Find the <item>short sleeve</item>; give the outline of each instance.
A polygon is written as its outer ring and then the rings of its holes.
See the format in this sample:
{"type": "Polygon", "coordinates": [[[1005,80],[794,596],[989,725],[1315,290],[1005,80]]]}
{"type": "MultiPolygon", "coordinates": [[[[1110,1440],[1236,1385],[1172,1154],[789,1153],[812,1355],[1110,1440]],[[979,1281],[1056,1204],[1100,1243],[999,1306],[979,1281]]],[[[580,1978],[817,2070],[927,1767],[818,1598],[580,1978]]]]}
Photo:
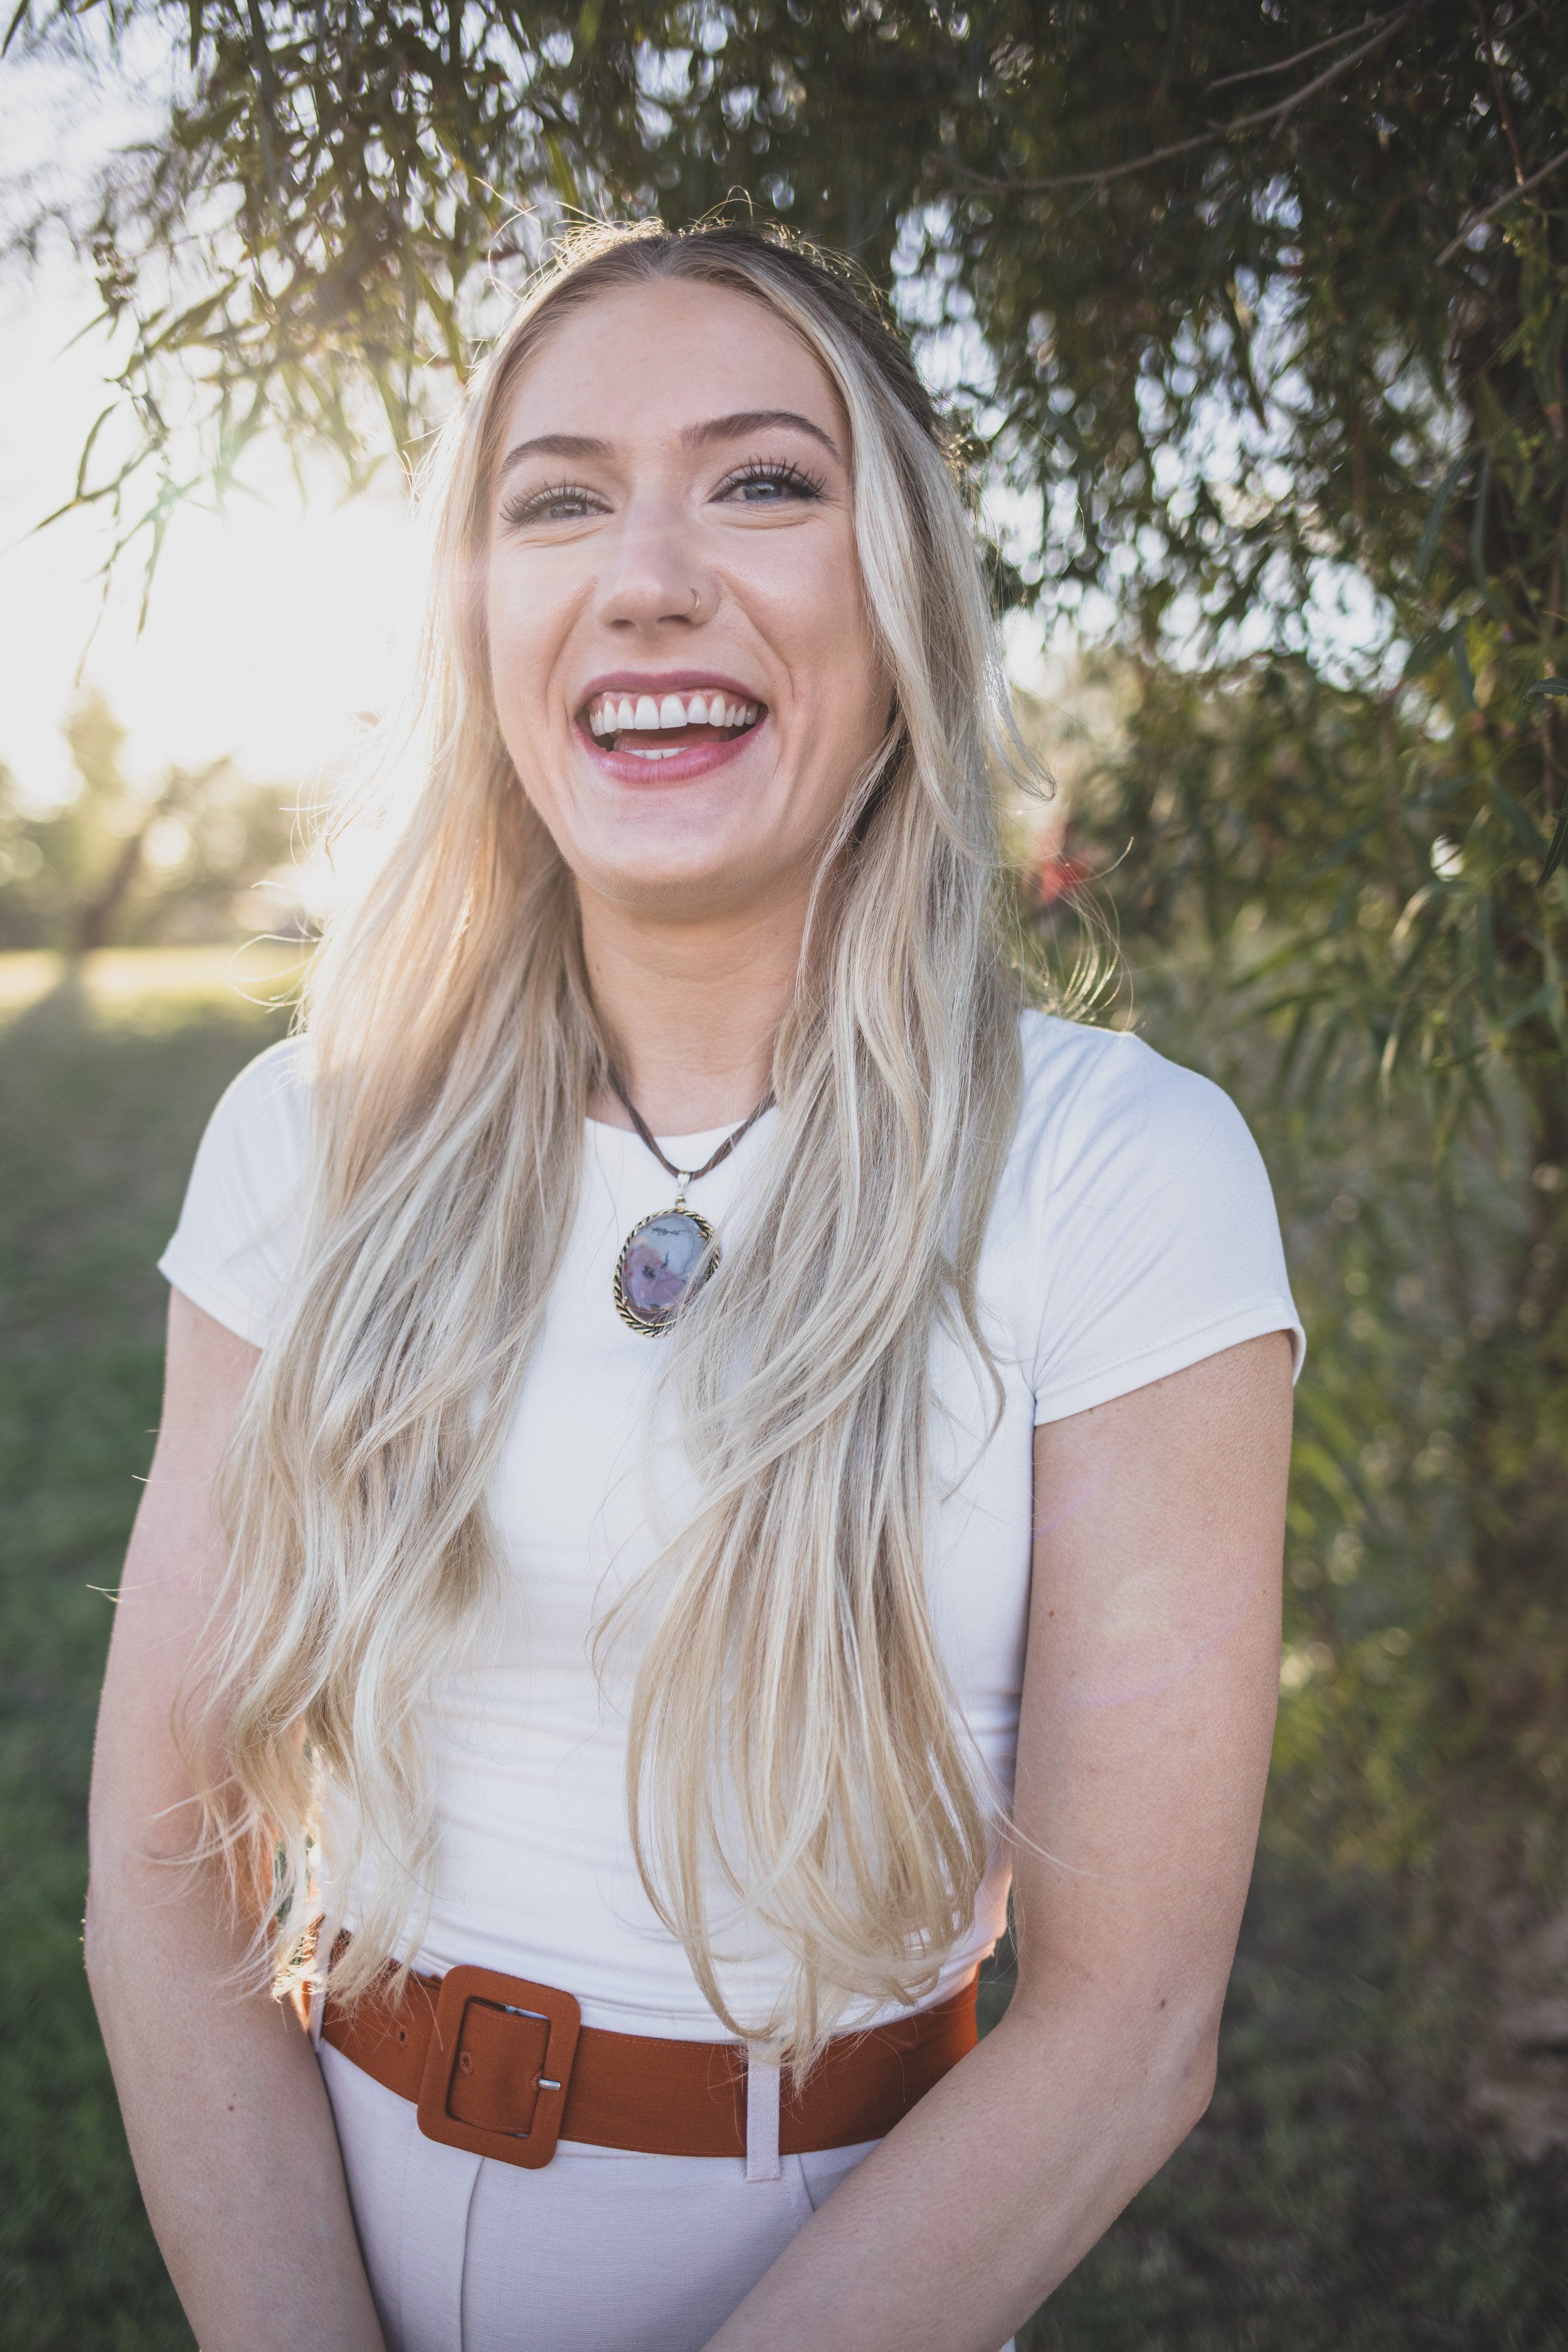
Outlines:
{"type": "Polygon", "coordinates": [[[1273,1329],[1289,1332],[1297,1372],[1306,1346],[1289,1284],[1277,1213],[1262,1158],[1238,1110],[1220,1087],[1158,1055],[1135,1037],[1049,1020],[1026,1050],[1027,1082],[1018,1181],[1031,1233],[1029,1328],[1019,1332],[1039,1423],[1068,1417],[1273,1329]]]}
{"type": "Polygon", "coordinates": [[[207,1313],[252,1345],[264,1346],[298,1245],[308,1146],[309,1099],[303,1039],[290,1039],[270,1048],[242,1070],[219,1100],[199,1145],[176,1230],[158,1264],[165,1278],[207,1313]]]}

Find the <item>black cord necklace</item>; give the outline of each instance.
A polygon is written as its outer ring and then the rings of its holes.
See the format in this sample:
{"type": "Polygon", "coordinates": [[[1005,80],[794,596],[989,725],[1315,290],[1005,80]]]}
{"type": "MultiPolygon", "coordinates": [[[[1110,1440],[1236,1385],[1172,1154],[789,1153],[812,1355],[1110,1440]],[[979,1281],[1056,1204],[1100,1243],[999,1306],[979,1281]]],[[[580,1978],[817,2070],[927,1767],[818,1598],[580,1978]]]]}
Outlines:
{"type": "Polygon", "coordinates": [[[623,1320],[634,1330],[652,1337],[668,1329],[688,1297],[707,1280],[718,1265],[720,1253],[713,1225],[686,1205],[687,1188],[712,1171],[727,1159],[775,1099],[771,1090],[700,1169],[679,1171],[663,1152],[630,1097],[614,1067],[607,1069],[608,1084],[626,1111],[639,1138],[678,1185],[674,1208],[642,1219],[626,1237],[617,1261],[614,1283],[615,1305],[623,1320]]]}

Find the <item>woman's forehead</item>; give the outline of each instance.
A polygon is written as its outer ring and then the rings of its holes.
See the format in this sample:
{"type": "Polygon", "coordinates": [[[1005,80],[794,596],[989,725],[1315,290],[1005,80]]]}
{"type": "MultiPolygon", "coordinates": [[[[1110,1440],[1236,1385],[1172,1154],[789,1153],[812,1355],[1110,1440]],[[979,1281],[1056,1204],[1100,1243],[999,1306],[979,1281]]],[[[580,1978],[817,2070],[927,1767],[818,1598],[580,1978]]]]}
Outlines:
{"type": "Polygon", "coordinates": [[[734,289],[700,281],[668,278],[603,289],[547,327],[541,341],[521,364],[505,403],[503,451],[540,436],[571,436],[622,444],[652,438],[688,438],[716,418],[795,415],[824,436],[841,458],[848,458],[848,428],[841,400],[823,363],[796,331],[763,299],[734,289]]]}

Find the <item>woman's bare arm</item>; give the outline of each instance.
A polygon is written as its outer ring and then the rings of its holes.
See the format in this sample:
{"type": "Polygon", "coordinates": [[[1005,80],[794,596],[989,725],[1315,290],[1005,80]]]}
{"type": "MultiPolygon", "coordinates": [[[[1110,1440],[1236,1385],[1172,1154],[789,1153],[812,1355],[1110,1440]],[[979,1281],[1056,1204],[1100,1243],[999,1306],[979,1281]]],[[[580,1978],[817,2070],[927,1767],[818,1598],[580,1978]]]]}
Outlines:
{"type": "Polygon", "coordinates": [[[710,2343],[715,2352],[993,2352],[1068,2273],[1198,2120],[1212,2094],[1218,2022],[1253,1857],[1278,1694],[1280,1559],[1290,1416],[1288,1340],[1274,1333],[1037,1433],[1034,1582],[1016,1801],[1015,1899],[1020,1979],[1005,2020],[845,2181],[710,2343]]]}
{"type": "Polygon", "coordinates": [[[301,2333],[338,2352],[382,2352],[383,2342],[353,2230],[329,2105],[312,2049],[290,2011],[265,1997],[239,1997],[226,1983],[241,1948],[213,1882],[173,1866],[193,1838],[192,1789],[171,1732],[171,1707],[203,1626],[223,1559],[213,1500],[214,1474],[258,1354],[176,1292],[172,1296],[163,1423],[124,1570],[98,1727],[90,1807],[86,1962],[143,2196],[167,2265],[204,2352],[268,2352],[301,2333]]]}

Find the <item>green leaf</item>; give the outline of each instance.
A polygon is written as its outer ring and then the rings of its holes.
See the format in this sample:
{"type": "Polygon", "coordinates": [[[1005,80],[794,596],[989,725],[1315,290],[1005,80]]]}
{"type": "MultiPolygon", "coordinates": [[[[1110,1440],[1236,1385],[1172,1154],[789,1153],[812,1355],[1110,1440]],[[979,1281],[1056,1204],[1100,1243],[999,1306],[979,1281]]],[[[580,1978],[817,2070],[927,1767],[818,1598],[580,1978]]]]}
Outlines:
{"type": "Polygon", "coordinates": [[[1561,1049],[1568,1055],[1568,1001],[1565,996],[1562,974],[1549,941],[1543,940],[1542,950],[1546,979],[1543,993],[1547,999],[1546,1011],[1561,1049]]]}
{"type": "Polygon", "coordinates": [[[1534,682],[1525,689],[1525,699],[1534,701],[1548,698],[1568,698],[1568,677],[1554,676],[1534,682]]]}
{"type": "Polygon", "coordinates": [[[1489,587],[1484,559],[1485,520],[1490,491],[1492,469],[1491,451],[1489,446],[1483,453],[1480,475],[1474,502],[1469,543],[1473,575],[1485,593],[1489,587]]]}
{"type": "Polygon", "coordinates": [[[1546,839],[1535,821],[1510,793],[1494,777],[1489,787],[1493,803],[1526,850],[1538,856],[1547,855],[1546,839]]]}
{"type": "Polygon", "coordinates": [[[1554,830],[1538,877],[1537,888],[1544,888],[1557,870],[1568,847],[1568,800],[1558,815],[1554,830]]]}
{"type": "Polygon", "coordinates": [[[1396,957],[1402,952],[1405,942],[1423,914],[1440,896],[1444,885],[1435,879],[1421,886],[1411,897],[1402,909],[1390,938],[1389,946],[1391,954],[1396,957]]]}
{"type": "Polygon", "coordinates": [[[1482,897],[1478,903],[1476,912],[1477,949],[1477,966],[1481,997],[1487,1012],[1494,1022],[1501,1019],[1501,1007],[1498,992],[1494,942],[1494,908],[1490,897],[1482,897]]]}
{"type": "Polygon", "coordinates": [[[1462,473],[1475,452],[1467,446],[1452,462],[1440,479],[1417,550],[1415,565],[1415,578],[1418,585],[1425,586],[1433,560],[1444,514],[1462,473]]]}

